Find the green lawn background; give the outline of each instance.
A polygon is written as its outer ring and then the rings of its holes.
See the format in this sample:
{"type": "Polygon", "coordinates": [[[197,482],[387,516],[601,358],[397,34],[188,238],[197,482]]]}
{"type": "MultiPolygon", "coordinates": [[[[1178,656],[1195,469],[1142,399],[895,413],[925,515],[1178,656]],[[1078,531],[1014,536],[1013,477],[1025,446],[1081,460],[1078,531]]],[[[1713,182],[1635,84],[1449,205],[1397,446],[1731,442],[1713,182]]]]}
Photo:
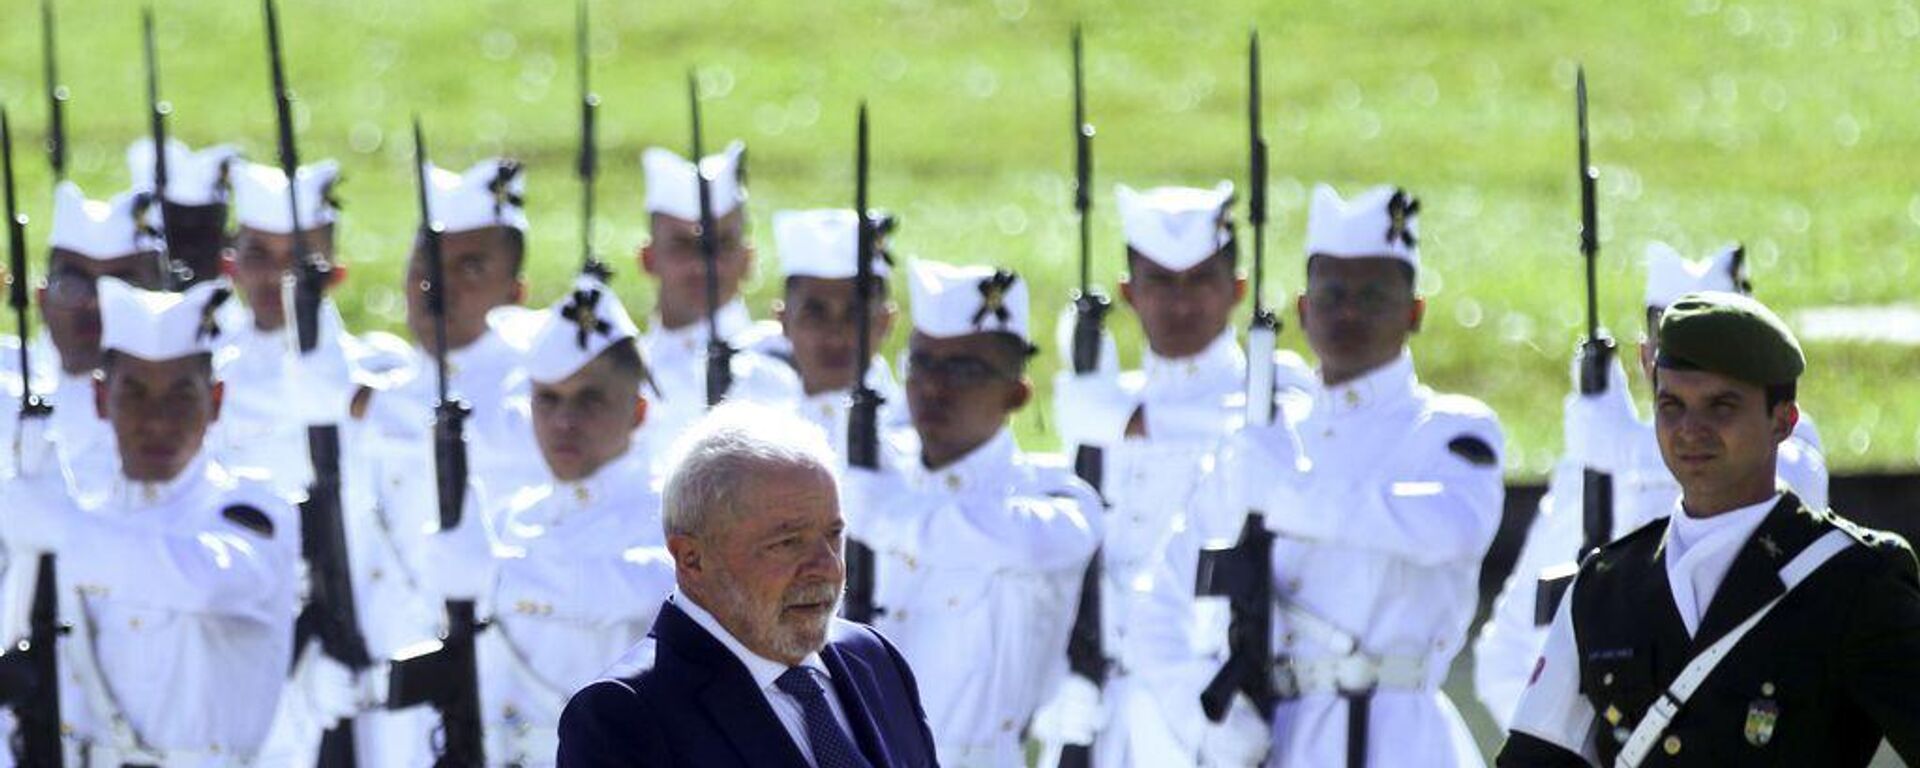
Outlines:
{"type": "MultiPolygon", "coordinates": [[[[646,145],[688,146],[685,72],[698,66],[711,148],[737,136],[751,143],[752,217],[764,258],[750,295],[763,308],[779,284],[768,221],[774,209],[850,203],[854,105],[870,100],[875,134],[873,201],[901,212],[900,251],[928,258],[1013,264],[1033,281],[1040,325],[1049,325],[1074,276],[1067,32],[1076,19],[1087,24],[1090,117],[1097,123],[1096,277],[1110,284],[1122,268],[1110,186],[1245,180],[1244,49],[1249,29],[1263,31],[1273,177],[1269,298],[1288,304],[1299,287],[1305,204],[1313,182],[1328,180],[1347,192],[1394,181],[1422,195],[1427,327],[1414,343],[1423,378],[1439,388],[1478,395],[1499,410],[1510,436],[1509,473],[1537,477],[1557,453],[1568,356],[1582,317],[1572,102],[1573,68],[1583,61],[1591,78],[1595,158],[1601,170],[1604,320],[1627,342],[1639,337],[1640,252],[1655,237],[1699,255],[1729,238],[1747,242],[1760,296],[1784,310],[1840,303],[1885,304],[1909,300],[1920,224],[1920,119],[1919,12],[1911,0],[1605,3],[1522,0],[1375,3],[1226,0],[1204,3],[882,0],[661,3],[596,1],[592,51],[603,111],[600,250],[622,267],[616,285],[637,315],[653,300],[628,256],[645,237],[638,155],[646,145]]],[[[414,224],[405,125],[419,112],[439,163],[457,167],[501,151],[531,163],[532,302],[550,302],[578,265],[578,190],[571,176],[576,131],[572,4],[497,1],[291,0],[282,9],[305,158],[337,157],[345,166],[341,249],[353,272],[341,302],[356,328],[400,326],[399,267],[414,224]]],[[[197,145],[232,140],[270,162],[273,125],[259,7],[249,2],[157,2],[165,95],[176,105],[173,133],[197,145]]],[[[74,175],[97,197],[125,186],[124,145],[145,130],[137,5],[123,0],[59,0],[61,67],[74,96],[69,114],[74,175]]],[[[1844,470],[1912,467],[1920,457],[1920,354],[1896,345],[1814,343],[1802,400],[1823,428],[1833,466],[1844,470]]],[[[40,143],[45,122],[34,1],[7,0],[0,29],[0,97],[12,111],[35,253],[45,237],[47,172],[40,143]]],[[[1028,445],[1054,445],[1042,407],[1017,422],[1028,445]]],[[[1129,362],[1139,346],[1135,323],[1122,313],[1114,322],[1129,362]]]]}

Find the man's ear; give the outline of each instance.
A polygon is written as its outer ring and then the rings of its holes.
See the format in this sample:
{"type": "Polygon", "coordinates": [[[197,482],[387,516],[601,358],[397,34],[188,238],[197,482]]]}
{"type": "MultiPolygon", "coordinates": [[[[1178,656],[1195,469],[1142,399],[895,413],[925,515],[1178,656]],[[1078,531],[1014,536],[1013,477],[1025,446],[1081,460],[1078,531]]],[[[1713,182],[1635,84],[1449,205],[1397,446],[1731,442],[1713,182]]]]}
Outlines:
{"type": "Polygon", "coordinates": [[[1033,388],[1031,381],[1023,375],[1010,392],[1006,405],[1006,410],[1010,413],[1018,411],[1025,407],[1032,400],[1033,388]]]}
{"type": "Polygon", "coordinates": [[[1410,307],[1409,322],[1409,332],[1418,332],[1421,328],[1423,322],[1426,306],[1425,297],[1416,294],[1410,307]]]}
{"type": "Polygon", "coordinates": [[[1297,294],[1295,304],[1297,320],[1300,328],[1304,330],[1309,327],[1307,305],[1307,295],[1303,292],[1297,294]]]}
{"type": "Polygon", "coordinates": [[[220,416],[224,399],[224,381],[216,380],[211,383],[210,394],[211,402],[210,421],[217,421],[220,416]]]}
{"type": "Polygon", "coordinates": [[[1791,436],[1800,416],[1796,402],[1786,401],[1775,405],[1771,414],[1772,422],[1772,427],[1771,431],[1774,442],[1779,443],[1791,436]]]}
{"type": "Polygon", "coordinates": [[[771,313],[776,321],[784,326],[787,322],[786,315],[786,306],[784,300],[780,298],[774,298],[770,304],[771,313]]]}
{"type": "Polygon", "coordinates": [[[1135,306],[1135,301],[1133,293],[1133,287],[1130,273],[1123,273],[1120,277],[1118,283],[1118,291],[1122,300],[1127,306],[1131,308],[1135,306]]]}
{"type": "Polygon", "coordinates": [[[643,273],[654,275],[658,274],[655,267],[655,256],[653,244],[649,241],[638,249],[636,258],[637,262],[643,273]]]}
{"type": "Polygon", "coordinates": [[[697,538],[684,534],[669,534],[666,541],[667,547],[675,563],[675,569],[678,580],[683,584],[698,580],[687,577],[696,577],[704,573],[703,550],[697,538]]]}
{"type": "Polygon", "coordinates": [[[516,277],[512,285],[510,293],[510,303],[514,305],[523,305],[527,291],[527,286],[524,277],[516,277]]]}
{"type": "Polygon", "coordinates": [[[108,405],[108,397],[107,384],[103,375],[96,375],[90,378],[93,387],[94,401],[97,417],[102,420],[109,420],[108,405]]]}
{"type": "Polygon", "coordinates": [[[222,248],[219,261],[220,274],[231,279],[237,277],[237,257],[236,252],[232,247],[222,248]]]}
{"type": "Polygon", "coordinates": [[[1245,300],[1249,289],[1249,283],[1244,273],[1236,270],[1234,277],[1234,292],[1233,304],[1237,306],[1240,303],[1245,300]]]}
{"type": "Polygon", "coordinates": [[[332,262],[329,274],[329,279],[326,288],[330,290],[343,284],[347,277],[349,270],[347,265],[336,260],[332,262]]]}
{"type": "Polygon", "coordinates": [[[641,396],[637,398],[632,415],[632,427],[636,429],[640,428],[645,422],[649,406],[649,402],[645,396],[641,396]]]}

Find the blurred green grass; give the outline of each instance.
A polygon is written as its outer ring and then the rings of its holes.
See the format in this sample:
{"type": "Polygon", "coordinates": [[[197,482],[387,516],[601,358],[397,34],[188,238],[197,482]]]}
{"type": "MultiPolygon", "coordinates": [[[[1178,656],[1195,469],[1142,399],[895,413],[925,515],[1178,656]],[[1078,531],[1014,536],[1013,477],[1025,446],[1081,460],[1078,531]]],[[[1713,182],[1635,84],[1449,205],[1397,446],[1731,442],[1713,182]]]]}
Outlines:
{"type": "MultiPolygon", "coordinates": [[[[1920,113],[1911,108],[1920,60],[1920,14],[1912,0],[1701,0],[1640,4],[1521,0],[1379,3],[1231,0],[1206,3],[854,0],[829,3],[711,0],[699,3],[594,3],[594,82],[603,99],[600,251],[622,267],[616,285],[637,315],[651,305],[651,290],[627,257],[645,237],[638,156],[646,145],[687,146],[684,73],[698,66],[711,147],[737,136],[750,142],[754,223],[763,253],[751,300],[763,308],[779,283],[768,223],[773,209],[849,204],[854,105],[864,97],[874,109],[874,200],[903,214],[899,250],[928,258],[1014,264],[1034,282],[1040,324],[1049,325],[1074,276],[1067,29],[1086,22],[1090,116],[1097,124],[1096,277],[1110,284],[1122,267],[1110,186],[1245,180],[1244,47],[1249,28],[1262,29],[1273,172],[1269,297],[1284,304],[1299,287],[1305,200],[1313,182],[1403,184],[1423,197],[1428,325],[1414,343],[1423,377],[1437,388],[1476,394],[1499,410],[1510,436],[1509,472],[1537,477],[1557,454],[1567,361],[1582,315],[1571,85],[1577,61],[1591,77],[1595,158],[1601,169],[1604,321],[1629,342],[1639,334],[1640,252],[1655,237],[1697,254],[1731,238],[1747,242],[1761,296],[1779,308],[1910,301],[1920,232],[1920,113]]],[[[353,269],[342,303],[355,327],[398,329],[400,264],[414,223],[404,126],[418,112],[441,165],[456,166],[507,151],[531,163],[532,301],[551,301],[578,265],[578,191],[571,177],[576,127],[571,4],[472,0],[289,0],[282,9],[304,158],[338,157],[346,168],[341,250],[353,269]]],[[[231,140],[270,160],[272,116],[258,6],[248,2],[157,0],[165,95],[175,104],[174,134],[197,145],[231,140]]],[[[123,147],[145,130],[137,5],[119,0],[59,0],[62,79],[74,91],[69,120],[75,177],[97,197],[126,185],[123,147]]],[[[1920,357],[1911,348],[1817,342],[1803,393],[1838,470],[1912,467],[1920,458],[1920,357]]],[[[45,237],[47,171],[37,151],[45,122],[35,2],[7,0],[0,29],[0,95],[14,114],[34,247],[45,237]]],[[[1030,447],[1055,444],[1037,408],[1017,422],[1030,447]]],[[[1135,324],[1122,313],[1114,321],[1128,360],[1139,345],[1135,324]]]]}

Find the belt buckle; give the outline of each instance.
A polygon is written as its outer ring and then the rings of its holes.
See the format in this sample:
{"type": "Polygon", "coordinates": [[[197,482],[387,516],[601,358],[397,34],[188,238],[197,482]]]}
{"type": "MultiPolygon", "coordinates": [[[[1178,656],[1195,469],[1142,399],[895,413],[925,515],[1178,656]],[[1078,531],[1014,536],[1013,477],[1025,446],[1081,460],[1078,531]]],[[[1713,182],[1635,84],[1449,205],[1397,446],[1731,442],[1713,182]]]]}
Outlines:
{"type": "Polygon", "coordinates": [[[1378,664],[1364,654],[1355,653],[1340,658],[1336,666],[1336,686],[1342,695],[1352,695],[1369,693],[1377,687],[1379,676],[1378,664]]]}

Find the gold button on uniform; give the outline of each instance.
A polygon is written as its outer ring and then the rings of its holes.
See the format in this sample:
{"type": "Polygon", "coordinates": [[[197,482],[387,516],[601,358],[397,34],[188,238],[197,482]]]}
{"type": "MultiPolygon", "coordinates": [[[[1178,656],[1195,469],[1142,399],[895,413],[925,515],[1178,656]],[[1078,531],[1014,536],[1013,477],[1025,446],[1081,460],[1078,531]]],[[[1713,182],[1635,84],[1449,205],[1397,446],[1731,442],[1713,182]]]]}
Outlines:
{"type": "Polygon", "coordinates": [[[1682,740],[1676,735],[1669,735],[1663,740],[1662,747],[1664,752],[1668,755],[1676,755],[1682,750],[1682,740]]]}

